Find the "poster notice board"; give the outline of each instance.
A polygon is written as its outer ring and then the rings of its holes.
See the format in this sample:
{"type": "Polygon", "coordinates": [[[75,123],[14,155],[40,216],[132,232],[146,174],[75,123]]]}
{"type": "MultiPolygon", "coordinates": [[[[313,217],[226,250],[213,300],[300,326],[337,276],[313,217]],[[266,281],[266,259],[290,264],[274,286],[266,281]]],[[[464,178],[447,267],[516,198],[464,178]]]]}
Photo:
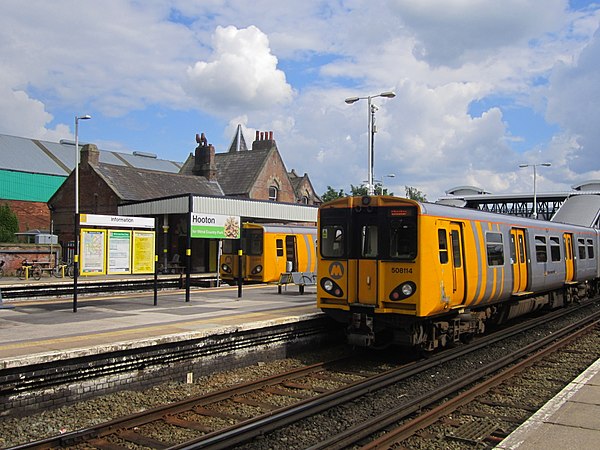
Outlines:
{"type": "Polygon", "coordinates": [[[108,230],[108,274],[131,274],[131,255],[132,233],[130,230],[108,230]]]}
{"type": "Polygon", "coordinates": [[[106,230],[90,229],[81,229],[81,234],[80,238],[81,246],[81,266],[80,271],[81,275],[101,275],[106,274],[105,256],[106,240],[106,230]]]}
{"type": "Polygon", "coordinates": [[[145,274],[154,273],[155,263],[155,232],[151,231],[133,231],[133,274],[145,274]]]}

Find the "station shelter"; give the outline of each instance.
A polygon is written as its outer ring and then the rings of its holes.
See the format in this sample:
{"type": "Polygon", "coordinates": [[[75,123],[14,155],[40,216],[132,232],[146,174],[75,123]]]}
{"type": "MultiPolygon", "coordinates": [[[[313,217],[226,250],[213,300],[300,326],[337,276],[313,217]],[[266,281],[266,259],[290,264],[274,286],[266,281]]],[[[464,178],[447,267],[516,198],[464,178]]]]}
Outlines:
{"type": "Polygon", "coordinates": [[[151,217],[155,219],[157,253],[159,257],[159,266],[166,268],[186,266],[186,257],[190,256],[190,272],[195,273],[213,273],[218,271],[218,260],[223,239],[240,239],[239,232],[244,222],[316,225],[318,207],[299,204],[221,197],[204,196],[188,194],[137,202],[119,206],[118,215],[126,216],[151,217]],[[234,234],[237,228],[238,234],[234,234]]]}

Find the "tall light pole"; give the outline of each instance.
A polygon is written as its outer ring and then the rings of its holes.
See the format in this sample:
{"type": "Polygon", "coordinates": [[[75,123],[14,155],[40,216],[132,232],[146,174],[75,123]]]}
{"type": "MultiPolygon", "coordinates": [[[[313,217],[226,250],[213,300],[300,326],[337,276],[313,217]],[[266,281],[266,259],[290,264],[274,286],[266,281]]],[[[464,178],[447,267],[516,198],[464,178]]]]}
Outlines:
{"type": "Polygon", "coordinates": [[[533,210],[532,217],[537,220],[537,205],[536,182],[536,167],[540,166],[549,167],[551,166],[551,163],[542,163],[538,164],[520,164],[519,166],[520,168],[533,167],[533,210]]]}
{"type": "Polygon", "coordinates": [[[382,196],[384,192],[384,186],[383,186],[385,178],[395,178],[396,175],[393,173],[389,173],[391,174],[384,175],[382,178],[382,196]]]}
{"type": "Polygon", "coordinates": [[[74,232],[74,249],[73,266],[74,271],[73,308],[73,312],[77,312],[77,284],[79,268],[79,223],[79,160],[80,153],[79,149],[78,128],[79,120],[86,120],[91,119],[91,115],[84,115],[82,116],[75,116],[75,194],[74,232]]]}
{"type": "Polygon", "coordinates": [[[79,155],[80,157],[79,145],[78,132],[79,120],[87,120],[91,119],[91,115],[84,115],[82,116],[75,116],[75,214],[78,215],[79,213],[79,155]]]}
{"type": "Polygon", "coordinates": [[[394,98],[396,95],[392,90],[387,92],[383,92],[379,94],[363,97],[350,97],[345,99],[346,104],[352,104],[360,100],[365,99],[368,101],[368,182],[367,188],[369,196],[374,194],[374,182],[373,178],[374,160],[374,136],[376,129],[374,124],[375,118],[375,112],[378,108],[370,102],[372,99],[378,97],[394,98]]]}

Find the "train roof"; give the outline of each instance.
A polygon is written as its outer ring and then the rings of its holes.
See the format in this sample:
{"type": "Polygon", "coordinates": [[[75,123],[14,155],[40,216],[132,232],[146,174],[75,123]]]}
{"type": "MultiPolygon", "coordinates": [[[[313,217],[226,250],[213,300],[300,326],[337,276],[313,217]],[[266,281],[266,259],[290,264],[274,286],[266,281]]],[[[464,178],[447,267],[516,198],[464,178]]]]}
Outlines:
{"type": "Polygon", "coordinates": [[[589,231],[589,226],[578,224],[553,222],[516,216],[453,206],[443,205],[435,203],[426,203],[414,202],[420,206],[420,214],[424,215],[437,216],[460,219],[475,220],[494,222],[526,227],[542,228],[559,229],[563,230],[567,228],[580,231],[589,231]]]}
{"type": "MultiPolygon", "coordinates": [[[[590,231],[590,226],[579,223],[560,223],[556,221],[553,222],[485,211],[474,209],[434,203],[421,202],[409,199],[399,197],[383,196],[379,196],[378,204],[382,206],[393,206],[397,201],[397,204],[414,205],[418,207],[420,215],[433,216],[461,220],[474,220],[501,223],[513,226],[535,228],[545,228],[557,230],[590,231]]],[[[358,207],[369,204],[364,202],[365,196],[355,197],[343,197],[321,205],[320,210],[331,208],[348,207],[358,207]]]]}
{"type": "Polygon", "coordinates": [[[312,226],[291,225],[275,224],[248,223],[247,223],[244,223],[243,226],[247,228],[261,228],[265,232],[270,233],[274,233],[299,234],[312,234],[316,235],[316,227],[312,226]]]}

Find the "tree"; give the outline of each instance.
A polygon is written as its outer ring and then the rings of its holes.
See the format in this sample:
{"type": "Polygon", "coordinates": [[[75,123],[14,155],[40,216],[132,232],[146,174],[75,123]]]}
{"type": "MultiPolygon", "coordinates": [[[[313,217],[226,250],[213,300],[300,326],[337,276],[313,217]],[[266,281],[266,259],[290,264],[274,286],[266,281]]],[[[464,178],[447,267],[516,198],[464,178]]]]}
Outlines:
{"type": "Polygon", "coordinates": [[[5,205],[0,205],[0,242],[16,242],[16,234],[19,230],[18,220],[16,215],[7,204],[3,204],[5,205]]]}
{"type": "Polygon", "coordinates": [[[408,186],[405,186],[405,188],[406,198],[418,201],[425,202],[427,201],[426,196],[426,195],[416,188],[408,186]]]}
{"type": "Polygon", "coordinates": [[[324,203],[327,202],[340,198],[345,197],[346,195],[342,189],[338,191],[334,190],[331,186],[327,186],[327,190],[321,197],[324,203]]]}

